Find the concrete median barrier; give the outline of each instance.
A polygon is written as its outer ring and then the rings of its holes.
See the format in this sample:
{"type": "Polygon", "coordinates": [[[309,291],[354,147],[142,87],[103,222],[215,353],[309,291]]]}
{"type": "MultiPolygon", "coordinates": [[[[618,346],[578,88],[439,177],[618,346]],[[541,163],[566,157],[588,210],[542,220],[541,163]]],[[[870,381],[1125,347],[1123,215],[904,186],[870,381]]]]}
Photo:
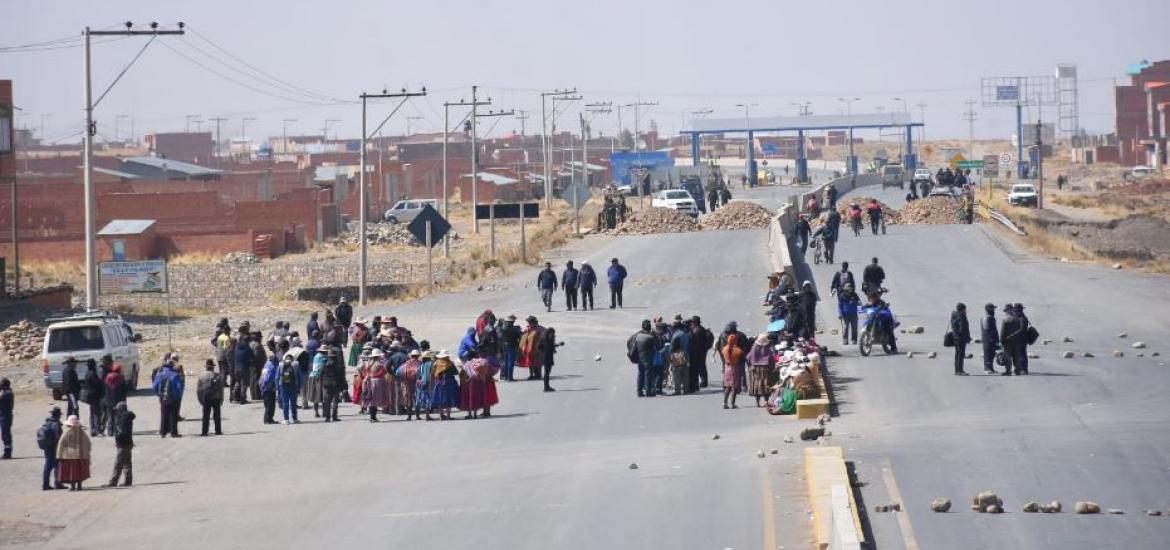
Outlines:
{"type": "Polygon", "coordinates": [[[817,549],[859,549],[864,539],[860,516],[857,509],[844,459],[844,453],[842,447],[809,447],[804,450],[804,466],[808,497],[813,516],[814,538],[817,549]]]}

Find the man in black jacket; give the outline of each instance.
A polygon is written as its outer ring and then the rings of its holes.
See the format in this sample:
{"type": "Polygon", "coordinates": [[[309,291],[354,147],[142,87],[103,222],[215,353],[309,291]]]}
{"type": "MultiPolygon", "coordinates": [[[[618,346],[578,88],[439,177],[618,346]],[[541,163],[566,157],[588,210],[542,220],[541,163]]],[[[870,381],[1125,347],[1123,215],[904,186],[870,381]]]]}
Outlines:
{"type": "Polygon", "coordinates": [[[637,393],[639,397],[653,397],[657,389],[654,384],[653,367],[653,357],[655,352],[661,345],[658,339],[651,330],[651,321],[643,320],[639,331],[632,335],[627,342],[627,353],[630,358],[636,358],[638,371],[637,380],[637,393]]]}
{"type": "Polygon", "coordinates": [[[77,361],[74,357],[70,356],[65,359],[62,374],[62,388],[67,401],[67,407],[66,416],[80,416],[79,405],[81,385],[76,369],[77,361]]]}
{"type": "Polygon", "coordinates": [[[561,284],[566,296],[566,300],[567,310],[571,311],[577,308],[578,298],[577,292],[580,281],[580,273],[574,266],[572,260],[566,262],[566,267],[562,274],[561,280],[561,284]]]}
{"type": "Polygon", "coordinates": [[[353,316],[353,311],[352,306],[348,303],[346,298],[343,296],[339,299],[339,303],[335,309],[335,317],[337,321],[343,328],[343,338],[348,338],[348,329],[351,323],[353,316]]]}
{"type": "Polygon", "coordinates": [[[1028,375],[1028,360],[1027,347],[1029,344],[1029,332],[1031,329],[1030,321],[1024,313],[1024,307],[1021,303],[1017,303],[1012,306],[1013,312],[1019,321],[1020,337],[1016,343],[1015,353],[1013,357],[1014,370],[1016,375],[1028,375]]]}
{"type": "Polygon", "coordinates": [[[984,371],[988,374],[994,374],[994,360],[999,342],[999,334],[995,314],[995,305],[988,302],[985,306],[985,311],[986,315],[981,319],[981,335],[983,354],[984,371]]]}
{"type": "Polygon", "coordinates": [[[594,306],[593,295],[594,289],[597,285],[597,274],[588,262],[582,262],[582,266],[580,270],[580,276],[581,308],[586,309],[593,310],[594,306]]]}
{"type": "Polygon", "coordinates": [[[842,266],[840,271],[834,274],[830,286],[831,295],[836,295],[847,284],[851,285],[855,283],[854,277],[849,268],[849,262],[842,262],[842,266]]]}
{"type": "Polygon", "coordinates": [[[38,445],[43,452],[44,458],[42,485],[42,490],[63,489],[67,487],[58,481],[58,464],[56,456],[58,442],[62,434],[62,427],[60,419],[62,412],[60,408],[53,406],[50,415],[38,431],[38,445]],[[51,478],[54,483],[50,485],[51,478]]]}
{"type": "Polygon", "coordinates": [[[514,370],[516,362],[519,356],[519,346],[522,335],[522,331],[520,327],[515,324],[517,319],[515,315],[509,315],[497,329],[499,342],[501,343],[502,357],[503,362],[501,376],[502,380],[510,381],[514,381],[514,370]]]}
{"type": "MultiPolygon", "coordinates": [[[[132,485],[132,450],[134,446],[133,439],[133,423],[136,415],[127,409],[127,405],[124,401],[118,403],[114,409],[115,425],[114,434],[117,452],[111,479],[107,486],[112,487],[117,486],[120,475],[123,471],[125,475],[122,486],[127,487],[132,485]]],[[[209,368],[214,369],[214,363],[209,368]]]]}
{"type": "Polygon", "coordinates": [[[701,325],[701,319],[697,315],[692,317],[692,336],[690,340],[690,370],[689,391],[694,392],[699,388],[708,386],[707,356],[714,343],[714,335],[709,329],[701,325]]]}
{"type": "Polygon", "coordinates": [[[966,314],[966,306],[962,303],[958,303],[954,312],[952,312],[950,319],[950,331],[952,334],[955,352],[954,367],[955,371],[954,374],[958,376],[966,376],[967,374],[964,369],[965,352],[966,346],[971,340],[968,320],[966,314]]]}
{"type": "Polygon", "coordinates": [[[809,241],[811,230],[810,226],[804,214],[798,214],[798,218],[795,227],[796,238],[798,239],[802,256],[806,253],[809,241]]]}
{"type": "Polygon", "coordinates": [[[537,286],[541,293],[543,303],[546,307],[547,311],[551,312],[552,296],[558,286],[557,278],[551,267],[551,262],[546,262],[543,270],[538,275],[537,286]]]}
{"type": "Polygon", "coordinates": [[[221,408],[223,400],[224,384],[222,379],[216,371],[214,362],[208,360],[205,366],[206,372],[198,378],[196,392],[197,398],[202,408],[202,427],[201,436],[208,436],[210,420],[214,419],[215,435],[223,435],[221,423],[221,408]]]}
{"type": "Polygon", "coordinates": [[[878,258],[873,256],[871,265],[866,266],[863,272],[863,292],[868,295],[878,291],[881,287],[886,276],[882,267],[878,263],[878,258]]]}

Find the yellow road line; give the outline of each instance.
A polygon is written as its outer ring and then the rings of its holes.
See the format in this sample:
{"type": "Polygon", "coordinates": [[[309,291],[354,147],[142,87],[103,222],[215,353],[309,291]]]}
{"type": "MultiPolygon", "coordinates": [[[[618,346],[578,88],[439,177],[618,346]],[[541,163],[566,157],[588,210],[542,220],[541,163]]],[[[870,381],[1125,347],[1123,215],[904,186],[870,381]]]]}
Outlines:
{"type": "Polygon", "coordinates": [[[761,470],[762,477],[763,503],[764,525],[763,542],[764,550],[774,550],[777,548],[776,541],[776,533],[773,490],[770,476],[767,466],[761,470]]]}
{"type": "Polygon", "coordinates": [[[892,469],[891,465],[887,459],[883,466],[883,477],[892,502],[900,503],[902,507],[902,511],[895,514],[904,543],[907,550],[918,550],[918,546],[910,521],[908,513],[907,503],[902,500],[892,469]]]}

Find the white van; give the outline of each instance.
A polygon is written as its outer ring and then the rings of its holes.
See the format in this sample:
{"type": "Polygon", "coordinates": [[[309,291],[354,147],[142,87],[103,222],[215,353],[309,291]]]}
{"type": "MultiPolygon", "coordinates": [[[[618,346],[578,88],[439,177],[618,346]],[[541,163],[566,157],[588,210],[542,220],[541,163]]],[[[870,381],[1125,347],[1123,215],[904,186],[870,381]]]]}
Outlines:
{"type": "Polygon", "coordinates": [[[399,201],[391,208],[386,211],[383,218],[385,222],[395,223],[408,224],[428,205],[437,210],[438,208],[438,202],[434,199],[422,199],[418,200],[403,200],[399,201]]]}
{"type": "Polygon", "coordinates": [[[50,318],[43,345],[42,362],[44,384],[52,393],[55,400],[62,397],[64,361],[70,357],[76,358],[78,379],[83,380],[88,372],[87,360],[92,359],[99,364],[103,355],[110,355],[115,363],[121,364],[123,374],[127,380],[131,391],[137,389],[140,366],[137,343],[140,339],[118,313],[106,311],[96,311],[58,318],[50,318]]]}

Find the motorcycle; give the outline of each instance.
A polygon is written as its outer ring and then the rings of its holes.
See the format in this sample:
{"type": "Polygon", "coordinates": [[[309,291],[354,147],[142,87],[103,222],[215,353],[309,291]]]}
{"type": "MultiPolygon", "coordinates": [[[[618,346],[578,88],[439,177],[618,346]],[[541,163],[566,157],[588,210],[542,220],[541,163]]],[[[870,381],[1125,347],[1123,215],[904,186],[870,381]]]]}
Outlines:
{"type": "Polygon", "coordinates": [[[861,309],[865,316],[859,340],[859,350],[862,356],[869,356],[874,346],[879,345],[886,354],[897,354],[896,338],[893,332],[900,324],[896,319],[888,304],[880,301],[878,305],[872,304],[863,305],[861,309]]]}

